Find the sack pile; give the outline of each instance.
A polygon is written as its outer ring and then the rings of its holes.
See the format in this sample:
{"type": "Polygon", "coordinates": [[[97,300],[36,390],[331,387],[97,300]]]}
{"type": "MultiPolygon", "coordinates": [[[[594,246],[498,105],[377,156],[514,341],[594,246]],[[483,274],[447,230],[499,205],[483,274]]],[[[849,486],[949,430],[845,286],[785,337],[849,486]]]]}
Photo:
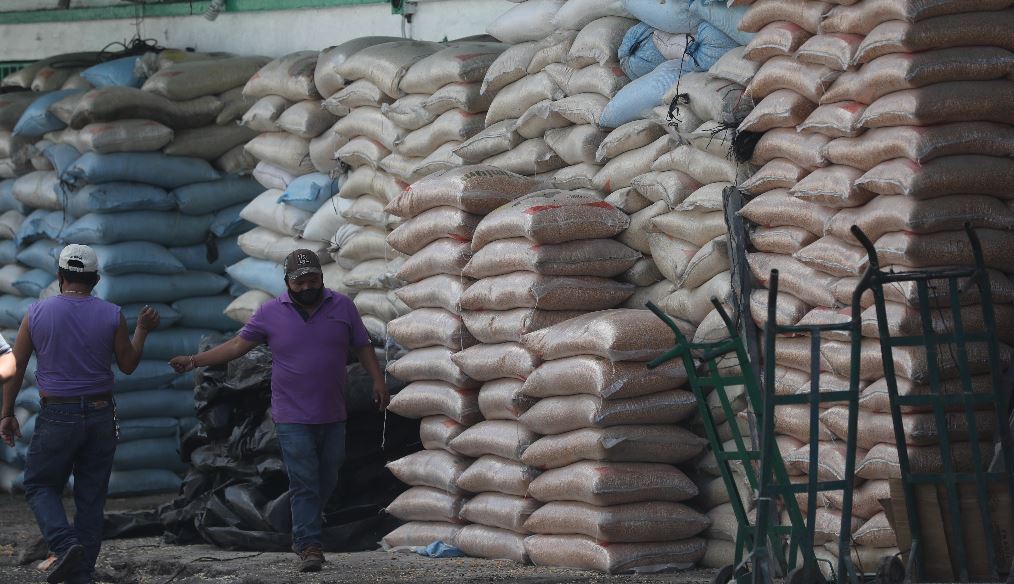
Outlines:
{"type": "Polygon", "coordinates": [[[245,84],[241,91],[244,98],[255,101],[242,117],[239,125],[256,136],[245,145],[245,152],[257,161],[252,174],[262,191],[240,211],[240,216],[255,227],[239,238],[238,243],[245,257],[228,267],[228,275],[248,290],[231,304],[225,312],[233,319],[245,324],[262,303],[287,292],[281,263],[292,250],[303,248],[315,250],[323,265],[326,285],[343,293],[344,287],[335,285],[333,260],[327,252],[337,226],[327,216],[327,207],[344,180],[343,174],[336,171],[333,162],[310,157],[310,145],[316,141],[329,139],[326,135],[336,118],[321,107],[320,95],[314,84],[314,74],[318,53],[310,50],[287,55],[263,65],[245,84]]]}
{"type": "Polygon", "coordinates": [[[521,334],[508,329],[527,320],[538,329],[533,309],[492,312],[466,311],[467,297],[482,274],[470,272],[476,229],[484,216],[546,186],[540,181],[481,164],[442,171],[414,183],[387,207],[392,214],[408,219],[387,237],[395,249],[409,256],[396,275],[408,284],[395,292],[412,311],[389,324],[390,339],[410,352],[388,367],[389,374],[410,384],[392,400],[388,410],[403,417],[421,418],[420,439],[425,450],[388,464],[395,477],[413,486],[390,505],[386,511],[407,523],[384,538],[385,547],[424,546],[439,540],[456,545],[470,555],[523,560],[522,524],[534,501],[525,498],[532,471],[518,461],[528,433],[516,422],[517,408],[511,403],[532,360],[516,342],[521,334]],[[498,333],[491,333],[486,317],[501,322],[498,333]],[[468,501],[467,492],[484,493],[468,501]],[[507,333],[510,339],[490,338],[507,333]]]}
{"type": "Polygon", "coordinates": [[[706,542],[698,537],[710,524],[709,519],[686,504],[699,493],[696,484],[674,465],[690,462],[705,449],[707,442],[679,424],[686,422],[698,407],[692,393],[681,389],[687,378],[681,364],[674,362],[650,371],[644,363],[672,347],[672,332],[648,310],[614,309],[589,313],[523,336],[522,343],[541,364],[526,378],[519,392],[532,402],[518,419],[529,432],[541,436],[522,453],[521,460],[542,472],[530,485],[528,494],[543,503],[523,525],[535,534],[525,540],[525,548],[535,564],[573,567],[610,573],[630,571],[645,565],[690,566],[702,559],[706,542]]]}
{"type": "MultiPolygon", "coordinates": [[[[971,264],[972,256],[962,223],[971,222],[982,240],[991,277],[1001,340],[1008,342],[1011,294],[1009,250],[1014,238],[1008,201],[1014,164],[1009,157],[1014,119],[1006,106],[1014,86],[1008,75],[1014,62],[1010,3],[1002,1],[927,6],[901,1],[875,2],[864,0],[846,7],[821,3],[758,2],[751,6],[739,27],[757,34],[745,54],[760,65],[746,92],[759,103],[739,130],[762,133],[751,161],[762,168],[741,187],[753,197],[741,213],[755,225],[749,259],[756,280],[763,286],[771,269],[780,270],[779,318],[783,324],[813,324],[848,320],[852,291],[869,260],[848,229],[857,224],[875,243],[881,266],[907,270],[971,264]]],[[[863,412],[859,423],[856,497],[852,533],[861,565],[869,568],[896,551],[897,542],[878,501],[888,496],[888,479],[900,477],[874,310],[864,302],[861,368],[863,412]]],[[[848,411],[832,406],[821,415],[821,469],[808,469],[808,447],[784,453],[795,473],[817,473],[823,478],[839,478],[848,411]]],[[[913,465],[923,472],[941,469],[933,414],[915,411],[905,414],[905,432],[913,465]]],[[[780,392],[808,391],[808,339],[781,339],[777,356],[780,392]]],[[[922,334],[915,286],[888,289],[888,324],[894,334],[922,334]]],[[[895,364],[901,393],[912,396],[928,392],[928,369],[923,349],[895,350],[895,364]]],[[[822,386],[847,388],[850,362],[847,339],[825,341],[821,350],[822,386]]],[[[969,444],[967,429],[955,419],[948,434],[958,444],[957,468],[968,464],[970,449],[990,446],[969,444]]],[[[827,519],[828,539],[837,539],[840,499],[811,501],[827,519]]],[[[777,432],[804,440],[807,429],[798,425],[803,418],[787,411],[775,417],[777,432]]],[[[974,375],[988,372],[984,347],[969,346],[969,362],[974,375]]],[[[952,356],[941,352],[945,388],[959,388],[952,356]]],[[[983,330],[975,298],[969,295],[965,328],[983,330]]],[[[767,291],[759,289],[752,303],[756,320],[765,319],[767,291]]],[[[991,418],[985,415],[977,427],[982,440],[993,440],[991,418]]],[[[941,332],[954,325],[946,308],[932,325],[941,332]]],[[[974,377],[975,387],[990,392],[989,377],[974,377]]],[[[932,300],[947,307],[947,291],[937,289],[932,300]]],[[[1010,362],[1010,349],[1003,344],[1003,368],[1010,362]]]]}
{"type": "MultiPolygon", "coordinates": [[[[95,294],[121,306],[132,331],[138,311],[146,304],[156,307],[162,316],[162,328],[148,335],[144,359],[133,376],[116,375],[117,413],[122,425],[110,491],[113,496],[176,489],[184,466],[178,457],[179,435],[195,425],[189,390],[192,376],[177,376],[166,363],[171,356],[194,353],[201,338],[235,330],[236,324],[221,313],[231,301],[224,267],[242,257],[234,238],[250,226],[239,218],[239,209],[258,191],[252,179],[221,173],[208,162],[223,165],[221,157],[251,136],[246,130],[233,130],[240,111],[225,116],[229,92],[240,87],[264,59],[206,59],[201,70],[167,60],[146,79],[137,73],[139,61],[154,58],[133,56],[100,63],[80,73],[94,87],[37,93],[13,127],[12,135],[31,144],[26,148],[33,170],[4,185],[9,203],[23,208],[25,217],[6,244],[10,256],[0,270],[6,276],[7,292],[21,292],[22,299],[6,299],[2,325],[11,343],[28,303],[58,293],[57,258],[65,243],[91,244],[98,254],[101,279],[95,294]]],[[[39,410],[38,390],[28,384],[18,399],[27,445],[33,426],[29,415],[39,410]]],[[[7,460],[19,465],[25,453],[7,449],[7,460]]]]}

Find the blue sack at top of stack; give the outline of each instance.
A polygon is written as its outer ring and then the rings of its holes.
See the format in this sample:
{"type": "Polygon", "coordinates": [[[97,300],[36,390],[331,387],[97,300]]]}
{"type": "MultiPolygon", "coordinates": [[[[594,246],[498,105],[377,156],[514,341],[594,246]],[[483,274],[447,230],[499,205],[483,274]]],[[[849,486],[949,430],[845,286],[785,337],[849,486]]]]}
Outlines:
{"type": "Polygon", "coordinates": [[[140,183],[120,182],[109,182],[95,185],[87,185],[72,194],[69,198],[66,209],[72,216],[82,217],[90,213],[116,213],[128,211],[170,211],[176,209],[176,201],[164,188],[140,183]]]}
{"type": "Polygon", "coordinates": [[[223,276],[207,272],[190,271],[171,275],[145,274],[129,274],[110,276],[101,279],[95,289],[95,293],[98,297],[117,304],[141,302],[164,302],[169,303],[192,296],[209,296],[218,294],[227,288],[229,281],[223,276]]]}
{"type": "Polygon", "coordinates": [[[716,27],[707,21],[702,21],[698,26],[698,31],[693,41],[688,48],[688,58],[693,64],[692,72],[706,72],[726,53],[740,46],[736,41],[726,35],[716,27]]]}
{"type": "Polygon", "coordinates": [[[90,244],[109,244],[130,241],[146,241],[168,245],[192,245],[205,240],[210,226],[213,219],[213,215],[193,216],[169,212],[147,211],[130,211],[116,214],[88,214],[75,221],[65,229],[59,239],[69,243],[90,244]]]}
{"type": "Polygon", "coordinates": [[[207,182],[219,179],[221,175],[206,161],[194,158],[169,156],[155,152],[99,154],[94,152],[83,154],[60,178],[73,185],[94,184],[119,181],[144,183],[158,186],[168,189],[174,189],[194,183],[207,182]]]}
{"type": "Polygon", "coordinates": [[[238,245],[238,237],[220,238],[189,246],[173,247],[169,248],[169,252],[182,262],[187,270],[205,271],[224,274],[227,267],[244,259],[246,255],[238,245]]]}
{"type": "Polygon", "coordinates": [[[653,41],[654,29],[649,24],[639,23],[628,30],[618,50],[618,56],[621,68],[630,80],[634,80],[653,71],[656,67],[667,60],[658,49],[653,41]]]}
{"type": "Polygon", "coordinates": [[[737,27],[750,6],[728,7],[725,2],[717,2],[706,0],[692,0],[690,7],[691,18],[696,21],[706,21],[737,43],[738,46],[746,46],[756,34],[739,31],[737,27]]]}
{"type": "Polygon", "coordinates": [[[247,203],[263,192],[264,188],[251,177],[243,177],[232,175],[228,175],[220,180],[187,185],[173,190],[171,194],[176,201],[180,212],[192,215],[202,215],[215,212],[240,203],[247,203]]]}
{"type": "Polygon", "coordinates": [[[690,15],[690,0],[623,0],[623,7],[636,18],[654,28],[671,33],[694,34],[696,27],[696,23],[690,15]]]}
{"type": "Polygon", "coordinates": [[[43,239],[59,240],[62,233],[69,223],[64,211],[50,211],[43,209],[37,209],[28,215],[21,224],[15,238],[16,244],[21,247],[43,239]]]}
{"type": "Polygon", "coordinates": [[[35,137],[40,137],[47,133],[64,129],[68,125],[48,111],[51,105],[71,95],[84,93],[84,89],[69,89],[50,92],[43,94],[32,102],[24,112],[12,130],[12,134],[20,136],[35,137]]]}
{"type": "Polygon", "coordinates": [[[633,81],[620,90],[608,103],[600,118],[599,125],[604,128],[616,128],[631,121],[648,118],[654,108],[662,104],[663,96],[677,81],[682,74],[694,70],[692,62],[688,59],[667,61],[647,75],[633,81]]]}
{"type": "Polygon", "coordinates": [[[301,176],[290,182],[282,195],[278,198],[278,202],[288,204],[303,210],[313,212],[320,208],[322,204],[328,200],[339,191],[343,182],[344,175],[336,178],[332,178],[325,174],[317,172],[301,176]]]}
{"type": "Polygon", "coordinates": [[[139,88],[144,83],[144,77],[136,73],[136,67],[139,56],[131,56],[112,60],[90,67],[81,72],[81,76],[83,77],[96,88],[111,86],[122,86],[139,88]]]}

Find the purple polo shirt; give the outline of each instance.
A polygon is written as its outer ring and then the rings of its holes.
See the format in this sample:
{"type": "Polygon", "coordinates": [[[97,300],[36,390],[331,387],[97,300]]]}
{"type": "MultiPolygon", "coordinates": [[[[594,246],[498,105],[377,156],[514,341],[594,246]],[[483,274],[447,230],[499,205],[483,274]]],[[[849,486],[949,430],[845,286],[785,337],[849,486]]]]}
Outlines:
{"type": "Polygon", "coordinates": [[[345,375],[348,351],[353,347],[362,347],[370,343],[367,331],[351,299],[326,288],[322,303],[316,312],[305,321],[287,293],[262,305],[239,334],[247,341],[267,344],[272,352],[272,406],[273,420],[277,423],[322,424],[345,421],[347,416],[344,394],[345,375]]]}

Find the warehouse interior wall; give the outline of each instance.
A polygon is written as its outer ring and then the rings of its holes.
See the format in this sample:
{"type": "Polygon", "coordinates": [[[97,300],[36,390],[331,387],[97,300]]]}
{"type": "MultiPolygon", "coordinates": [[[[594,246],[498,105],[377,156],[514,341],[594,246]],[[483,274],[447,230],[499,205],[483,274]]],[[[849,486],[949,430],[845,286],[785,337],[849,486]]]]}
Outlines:
{"type": "MultiPolygon", "coordinates": [[[[128,41],[135,36],[154,40],[164,47],[191,48],[200,51],[224,51],[244,55],[280,56],[298,50],[319,50],[358,37],[376,35],[400,36],[402,32],[402,16],[392,14],[389,4],[368,4],[320,9],[222,13],[215,22],[206,20],[200,15],[181,17],[147,17],[140,20],[126,19],[0,25],[0,61],[29,61],[60,53],[101,49],[110,42],[128,41]]],[[[486,25],[514,5],[506,0],[422,0],[410,28],[412,38],[435,41],[484,34],[486,25]]]]}

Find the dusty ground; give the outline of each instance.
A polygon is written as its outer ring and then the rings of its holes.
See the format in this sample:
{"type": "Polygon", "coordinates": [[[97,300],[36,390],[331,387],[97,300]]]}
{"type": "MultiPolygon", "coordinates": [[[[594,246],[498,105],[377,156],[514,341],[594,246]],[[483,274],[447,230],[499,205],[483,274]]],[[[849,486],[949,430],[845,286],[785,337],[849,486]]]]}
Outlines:
{"type": "MultiPolygon", "coordinates": [[[[413,554],[374,552],[347,554],[329,554],[324,571],[319,574],[305,575],[295,571],[295,556],[291,554],[231,552],[208,546],[169,546],[154,538],[105,541],[99,564],[99,581],[123,584],[184,584],[213,583],[258,584],[463,583],[493,583],[558,584],[584,582],[604,582],[622,584],[707,584],[713,575],[710,570],[647,576],[608,576],[572,570],[519,566],[515,563],[466,559],[427,559],[413,554]]],[[[45,581],[43,575],[32,566],[17,566],[17,553],[38,537],[38,530],[23,497],[0,495],[0,584],[26,584],[45,581]]],[[[161,497],[112,500],[107,507],[110,511],[151,509],[164,501],[161,497]]]]}

